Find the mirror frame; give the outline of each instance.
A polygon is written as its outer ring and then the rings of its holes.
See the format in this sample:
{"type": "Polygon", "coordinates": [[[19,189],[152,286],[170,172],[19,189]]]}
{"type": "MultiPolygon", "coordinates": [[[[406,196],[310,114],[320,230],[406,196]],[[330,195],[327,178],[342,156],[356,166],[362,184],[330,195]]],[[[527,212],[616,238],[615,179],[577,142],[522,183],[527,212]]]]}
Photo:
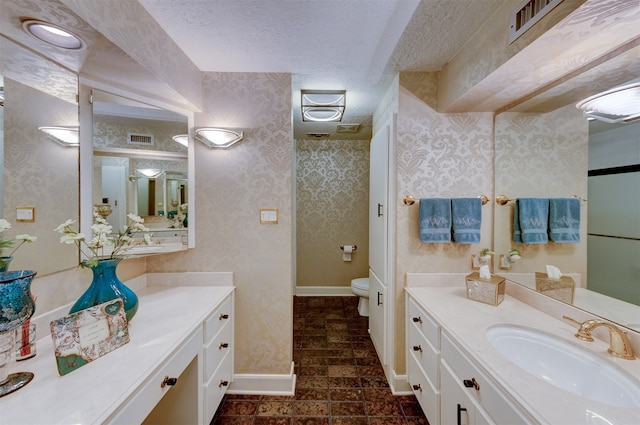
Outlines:
{"type": "MultiPolygon", "coordinates": [[[[94,158],[93,135],[93,119],[92,90],[96,89],[139,102],[178,113],[187,117],[188,134],[190,142],[187,148],[188,186],[187,190],[189,202],[189,225],[187,229],[188,242],[187,249],[195,248],[195,227],[196,223],[195,186],[194,128],[194,111],[177,108],[169,102],[164,102],[121,89],[107,86],[81,76],[79,87],[80,154],[80,231],[86,235],[91,235],[91,227],[93,223],[93,164],[94,158]]],[[[135,255],[139,257],[144,255],[135,255]]]]}

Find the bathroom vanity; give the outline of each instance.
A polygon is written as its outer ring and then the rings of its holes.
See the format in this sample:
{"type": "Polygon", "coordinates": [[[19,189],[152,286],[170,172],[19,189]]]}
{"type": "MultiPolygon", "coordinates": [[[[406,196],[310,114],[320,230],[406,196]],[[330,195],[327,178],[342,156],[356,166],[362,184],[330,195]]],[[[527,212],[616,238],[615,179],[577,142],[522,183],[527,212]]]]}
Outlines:
{"type": "Polygon", "coordinates": [[[175,423],[209,424],[233,377],[233,350],[234,290],[231,273],[223,284],[202,274],[193,274],[191,279],[179,278],[183,274],[159,273],[136,278],[143,287],[134,288],[139,298],[139,310],[129,326],[130,342],[115,350],[63,376],[59,376],[48,326],[48,319],[64,316],[66,310],[61,309],[40,318],[33,318],[37,325],[37,354],[34,358],[14,364],[10,373],[18,370],[34,372],[35,378],[26,387],[0,399],[1,422],[8,424],[33,424],[56,423],[90,424],[175,423]],[[191,283],[195,286],[176,286],[191,283]]]}
{"type": "Polygon", "coordinates": [[[430,287],[406,287],[407,378],[431,425],[442,424],[583,424],[607,423],[612,425],[636,423],[640,415],[640,360],[626,360],[617,358],[607,353],[608,343],[598,340],[589,344],[573,337],[577,330],[572,325],[542,312],[519,300],[507,295],[498,307],[466,299],[464,284],[461,279],[461,285],[430,287]],[[636,383],[630,386],[631,399],[612,403],[595,400],[591,394],[573,394],[528,373],[497,351],[488,339],[487,331],[500,325],[535,330],[594,354],[601,360],[636,383]]]}

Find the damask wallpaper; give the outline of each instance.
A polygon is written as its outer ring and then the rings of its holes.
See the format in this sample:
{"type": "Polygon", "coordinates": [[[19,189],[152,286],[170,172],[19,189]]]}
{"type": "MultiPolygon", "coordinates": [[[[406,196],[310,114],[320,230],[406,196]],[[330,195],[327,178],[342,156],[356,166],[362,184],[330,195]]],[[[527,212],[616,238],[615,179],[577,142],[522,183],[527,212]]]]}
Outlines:
{"type": "Polygon", "coordinates": [[[211,149],[200,143],[195,143],[196,207],[196,248],[170,256],[148,259],[148,272],[177,271],[233,271],[236,288],[236,328],[235,373],[288,374],[291,368],[293,320],[292,236],[293,157],[291,115],[291,76],[286,74],[230,73],[205,73],[203,89],[204,111],[195,116],[195,127],[218,126],[244,129],[244,141],[226,150],[211,149]],[[259,208],[278,208],[278,224],[260,224],[259,208]]]}
{"type": "Polygon", "coordinates": [[[368,276],[368,230],[369,170],[369,148],[370,140],[297,140],[296,146],[296,224],[297,286],[350,286],[351,279],[368,276]],[[357,248],[350,263],[343,261],[343,252],[339,247],[344,244],[356,244],[357,248]]]}
{"type": "MultiPolygon", "coordinates": [[[[576,195],[587,199],[587,183],[589,134],[588,121],[584,119],[581,111],[572,104],[546,114],[507,112],[496,116],[495,144],[496,154],[496,195],[504,194],[510,198],[533,197],[554,198],[576,195]]],[[[547,264],[553,264],[564,273],[578,273],[583,277],[582,286],[586,286],[587,266],[586,243],[572,244],[559,244],[550,243],[542,245],[532,245],[516,244],[524,259],[513,265],[511,272],[521,272],[544,271],[547,264]]],[[[512,245],[513,204],[495,208],[495,232],[494,251],[504,254],[512,245]]],[[[581,214],[580,241],[587,241],[587,204],[582,201],[581,214]]]]}

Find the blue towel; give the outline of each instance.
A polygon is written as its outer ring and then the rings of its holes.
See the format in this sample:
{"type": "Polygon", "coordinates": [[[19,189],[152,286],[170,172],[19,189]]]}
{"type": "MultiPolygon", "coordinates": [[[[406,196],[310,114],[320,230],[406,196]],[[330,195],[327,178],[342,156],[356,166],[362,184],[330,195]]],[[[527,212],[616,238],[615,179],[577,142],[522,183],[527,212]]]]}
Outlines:
{"type": "Polygon", "coordinates": [[[580,200],[575,198],[550,198],[549,215],[549,238],[556,243],[576,243],[580,242],[580,200]]]}
{"type": "Polygon", "coordinates": [[[518,201],[519,210],[518,211],[522,242],[526,244],[546,244],[548,241],[548,230],[549,202],[549,198],[519,198],[518,201]]]}
{"type": "Polygon", "coordinates": [[[451,200],[447,198],[429,198],[420,200],[420,238],[423,243],[443,243],[451,241],[451,200]]]}
{"type": "Polygon", "coordinates": [[[456,243],[468,244],[480,243],[481,229],[482,203],[480,198],[455,198],[451,200],[453,239],[456,243]]]}
{"type": "Polygon", "coordinates": [[[519,219],[519,204],[517,199],[513,210],[513,236],[512,240],[517,243],[522,243],[521,230],[519,219]]]}

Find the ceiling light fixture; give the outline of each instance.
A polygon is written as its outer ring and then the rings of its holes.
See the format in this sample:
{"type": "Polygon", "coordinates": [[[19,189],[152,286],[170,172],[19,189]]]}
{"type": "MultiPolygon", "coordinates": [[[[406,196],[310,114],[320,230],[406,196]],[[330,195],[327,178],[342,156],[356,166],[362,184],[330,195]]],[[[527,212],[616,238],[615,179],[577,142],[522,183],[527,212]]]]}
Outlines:
{"type": "Polygon", "coordinates": [[[178,143],[186,147],[188,147],[188,135],[186,134],[179,134],[181,135],[176,135],[172,137],[173,140],[178,143]]]}
{"type": "Polygon", "coordinates": [[[220,128],[200,128],[196,130],[196,139],[211,148],[227,148],[240,141],[243,139],[243,131],[220,128]]]}
{"type": "Polygon", "coordinates": [[[162,175],[164,171],[159,169],[136,169],[136,173],[137,172],[148,178],[154,178],[158,177],[162,175]]]}
{"type": "Polygon", "coordinates": [[[301,90],[301,103],[302,117],[303,121],[322,122],[338,122],[342,120],[344,114],[346,101],[346,90],[301,90]]]}
{"type": "Polygon", "coordinates": [[[640,119],[640,82],[634,83],[614,88],[590,97],[576,104],[577,108],[582,110],[585,116],[610,123],[628,123],[640,119]]]}
{"type": "Polygon", "coordinates": [[[75,147],[79,146],[79,134],[78,127],[45,126],[42,126],[37,128],[46,134],[51,139],[57,143],[63,146],[68,147],[75,147]]]}
{"type": "Polygon", "coordinates": [[[27,19],[22,22],[23,29],[30,34],[44,42],[62,48],[72,50],[80,50],[85,48],[86,44],[82,38],[59,26],[54,24],[33,19],[27,19]]]}

